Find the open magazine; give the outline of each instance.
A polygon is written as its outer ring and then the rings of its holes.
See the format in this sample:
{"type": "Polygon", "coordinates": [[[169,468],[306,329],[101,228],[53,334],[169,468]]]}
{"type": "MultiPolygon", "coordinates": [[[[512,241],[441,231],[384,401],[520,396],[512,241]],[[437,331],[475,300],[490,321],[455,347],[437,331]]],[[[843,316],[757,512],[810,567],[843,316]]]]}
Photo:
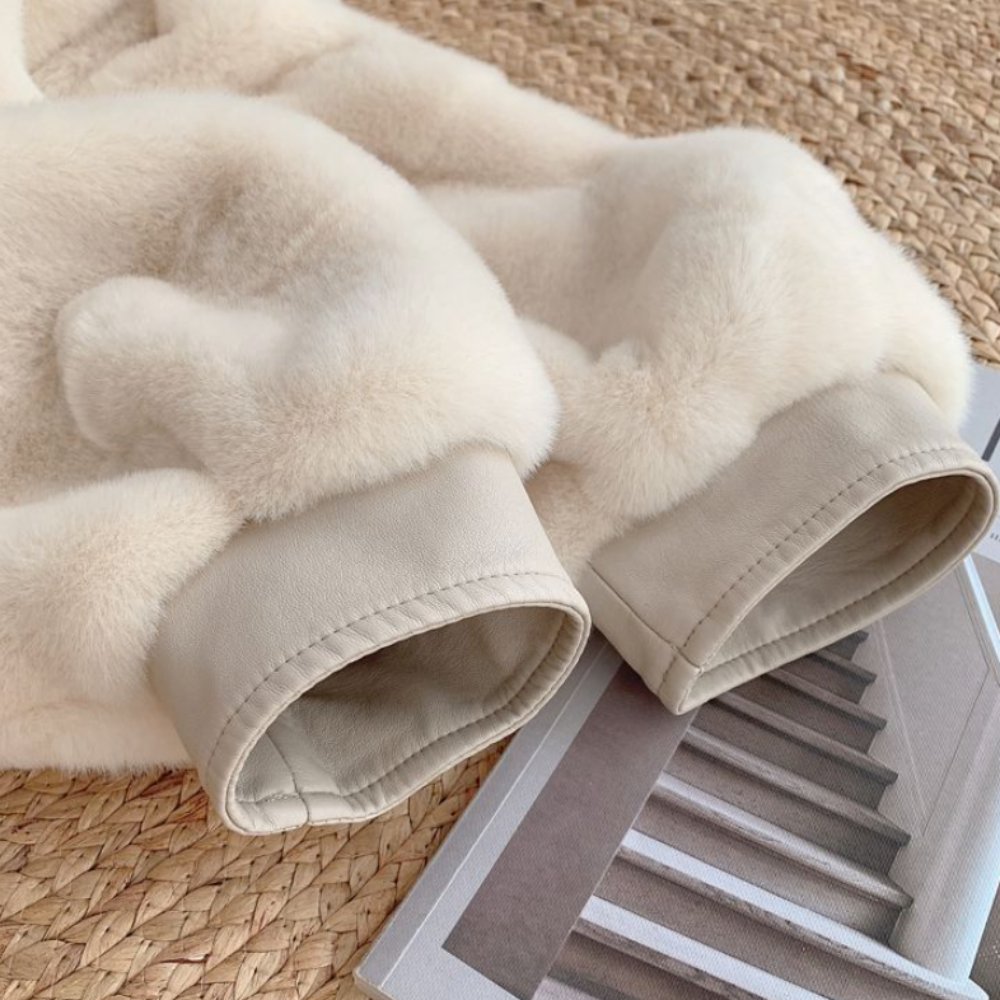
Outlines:
{"type": "MultiPolygon", "coordinates": [[[[1000,373],[984,369],[978,372],[973,402],[963,428],[963,435],[989,463],[995,472],[1000,473],[1000,373]]],[[[1000,620],[1000,557],[1000,522],[998,522],[977,548],[973,561],[987,588],[996,619],[1000,620]]]]}
{"type": "MultiPolygon", "coordinates": [[[[883,1000],[1000,997],[1000,910],[993,916],[1000,874],[1000,534],[994,532],[971,558],[929,592],[866,630],[731,691],[684,717],[669,714],[601,636],[596,636],[570,679],[553,701],[520,733],[358,970],[358,985],[370,995],[391,1000],[587,1000],[746,1000],[883,1000]]],[[[983,370],[965,434],[1000,472],[1000,375],[983,370]]]]}

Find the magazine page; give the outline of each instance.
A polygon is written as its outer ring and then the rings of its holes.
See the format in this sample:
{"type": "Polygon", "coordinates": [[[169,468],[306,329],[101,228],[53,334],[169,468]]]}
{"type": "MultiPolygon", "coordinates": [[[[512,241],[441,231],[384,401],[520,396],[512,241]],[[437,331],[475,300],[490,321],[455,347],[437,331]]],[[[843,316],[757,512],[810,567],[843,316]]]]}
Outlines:
{"type": "MultiPolygon", "coordinates": [[[[557,699],[517,737],[455,831],[358,972],[360,986],[373,997],[408,1000],[453,996],[478,1000],[708,1000],[713,997],[827,1000],[980,1000],[1000,993],[1000,913],[991,917],[1000,874],[1000,639],[992,606],[1000,608],[1000,539],[994,530],[974,557],[914,601],[860,632],[726,693],[684,717],[669,714],[600,635],[557,699]]],[[[995,467],[1000,459],[1000,374],[983,371],[964,434],[995,467]]]]}
{"type": "Polygon", "coordinates": [[[369,995],[400,1000],[453,996],[482,1000],[651,1000],[750,996],[793,1000],[942,997],[981,1000],[1000,987],[988,919],[1000,876],[1000,665],[973,586],[956,572],[922,598],[865,631],[743,686],[683,718],[666,712],[601,639],[557,703],[519,735],[441,852],[358,972],[369,995]]]}
{"type": "MultiPolygon", "coordinates": [[[[963,435],[987,461],[995,472],[1000,476],[1000,371],[993,369],[977,368],[972,402],[962,430],[963,435]]],[[[996,525],[978,546],[973,559],[996,617],[1000,620],[1000,526],[996,525]]]]}

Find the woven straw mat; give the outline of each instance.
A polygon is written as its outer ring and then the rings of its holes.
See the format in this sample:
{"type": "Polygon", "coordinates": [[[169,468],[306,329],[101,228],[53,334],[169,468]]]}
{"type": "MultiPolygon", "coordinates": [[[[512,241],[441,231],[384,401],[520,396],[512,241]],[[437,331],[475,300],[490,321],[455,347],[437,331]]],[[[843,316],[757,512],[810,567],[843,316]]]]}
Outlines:
{"type": "MultiPolygon", "coordinates": [[[[503,67],[518,84],[530,86],[636,134],[650,135],[725,123],[767,126],[797,137],[843,178],[866,218],[912,250],[961,313],[979,357],[1000,364],[1000,104],[997,100],[1000,7],[992,0],[902,2],[643,0],[484,3],[461,0],[367,0],[365,9],[503,67]]],[[[209,809],[193,772],[173,772],[118,778],[68,777],[49,772],[0,772],[0,1000],[131,998],[358,998],[350,976],[369,942],[425,865],[500,754],[493,749],[454,769],[380,820],[348,827],[310,829],[265,838],[228,833],[209,809]]]]}

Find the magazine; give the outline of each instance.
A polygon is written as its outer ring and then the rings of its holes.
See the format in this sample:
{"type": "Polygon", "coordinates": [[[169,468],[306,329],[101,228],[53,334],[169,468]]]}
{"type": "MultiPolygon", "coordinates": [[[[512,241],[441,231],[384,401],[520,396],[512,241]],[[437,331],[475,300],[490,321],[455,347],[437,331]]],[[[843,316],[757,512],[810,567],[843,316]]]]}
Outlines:
{"type": "MultiPolygon", "coordinates": [[[[963,426],[963,435],[1000,477],[1000,371],[982,368],[978,369],[972,404],[968,415],[963,426]]],[[[1000,594],[1000,524],[996,524],[979,546],[973,558],[975,566],[983,580],[989,583],[989,590],[993,595],[1000,594]]],[[[993,608],[995,617],[1000,621],[1000,599],[994,598],[993,608]]]]}
{"type": "MultiPolygon", "coordinates": [[[[356,981],[368,995],[385,1000],[637,1000],[743,998],[856,1000],[935,997],[963,1000],[1000,996],[1000,914],[990,917],[1000,881],[1000,634],[993,609],[1000,609],[1000,541],[995,533],[964,564],[925,594],[864,631],[733,690],[685,716],[671,716],[600,634],[557,696],[517,737],[359,968],[356,981]]],[[[1000,374],[984,371],[965,434],[996,467],[1000,456],[1000,374]]]]}

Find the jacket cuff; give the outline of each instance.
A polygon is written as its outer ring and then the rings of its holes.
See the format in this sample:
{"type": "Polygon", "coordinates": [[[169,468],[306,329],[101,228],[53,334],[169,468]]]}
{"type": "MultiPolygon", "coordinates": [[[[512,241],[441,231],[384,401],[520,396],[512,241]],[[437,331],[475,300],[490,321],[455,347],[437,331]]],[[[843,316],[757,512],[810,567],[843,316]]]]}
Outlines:
{"type": "Polygon", "coordinates": [[[265,834],[303,824],[359,821],[387,810],[455,763],[517,729],[549,699],[581,653],[590,625],[587,607],[559,565],[507,455],[485,450],[460,452],[425,470],[366,492],[335,497],[297,517],[246,528],[174,601],[162,626],[152,660],[152,680],[225,823],[240,832],[265,834]]]}
{"type": "Polygon", "coordinates": [[[737,685],[847,635],[913,598],[954,566],[987,531],[997,511],[998,486],[988,467],[942,420],[932,401],[915,382],[901,375],[881,374],[861,383],[834,387],[800,402],[768,421],[751,447],[692,499],[604,547],[592,560],[580,583],[597,625],[671,711],[682,713],[737,685]]]}

